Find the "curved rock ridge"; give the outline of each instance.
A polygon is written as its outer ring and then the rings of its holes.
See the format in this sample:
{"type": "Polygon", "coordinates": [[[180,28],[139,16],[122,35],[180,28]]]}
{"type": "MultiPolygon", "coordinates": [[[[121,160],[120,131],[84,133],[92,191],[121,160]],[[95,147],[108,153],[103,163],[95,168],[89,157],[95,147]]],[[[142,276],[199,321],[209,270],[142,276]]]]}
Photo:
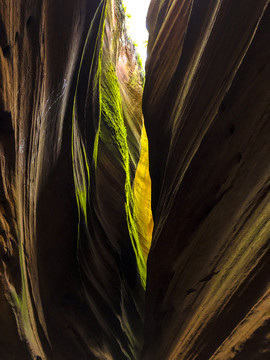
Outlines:
{"type": "Polygon", "coordinates": [[[147,20],[150,35],[145,83],[134,46],[126,34],[124,9],[120,0],[59,0],[55,1],[29,0],[2,0],[0,4],[0,338],[0,360],[269,360],[270,356],[270,200],[270,86],[270,0],[151,0],[147,20]]]}
{"type": "Polygon", "coordinates": [[[55,359],[138,359],[143,343],[142,337],[146,275],[146,262],[151,240],[151,187],[148,169],[146,140],[141,137],[143,125],[141,100],[144,81],[135,50],[125,31],[125,15],[120,1],[32,1],[7,1],[0,3],[0,160],[1,164],[0,189],[0,279],[0,358],[4,360],[55,359]],[[147,187],[140,186],[147,178],[147,187]],[[140,218],[141,211],[145,211],[145,218],[140,218]],[[144,197],[148,200],[146,205],[141,202],[144,197]]]}
{"type": "MultiPolygon", "coordinates": [[[[123,27],[124,17],[123,10],[119,3],[108,2],[106,9],[102,10],[99,26],[99,38],[97,38],[95,63],[90,68],[91,80],[88,84],[91,96],[87,104],[97,95],[96,103],[95,132],[85,132],[87,121],[85,114],[75,111],[81,99],[75,93],[73,117],[73,158],[76,195],[79,208],[79,250],[78,257],[89,306],[94,309],[94,314],[101,328],[101,337],[108,336],[107,343],[114,358],[138,358],[142,344],[142,334],[144,299],[144,290],[146,283],[146,262],[150,244],[151,232],[143,236],[138,231],[138,224],[146,225],[143,221],[134,216],[135,206],[137,212],[145,210],[145,216],[151,218],[150,199],[146,207],[134,198],[133,183],[135,192],[144,197],[144,188],[139,187],[140,181],[133,181],[140,155],[141,128],[143,123],[141,105],[143,77],[134,53],[134,46],[127,36],[123,27]]],[[[141,182],[144,182],[148,169],[148,163],[143,164],[140,160],[139,173],[143,170],[141,182]]],[[[86,76],[79,74],[78,81],[78,88],[86,76]]],[[[147,153],[147,143],[141,154],[147,153]]],[[[82,67],[86,64],[83,53],[82,67]]],[[[149,180],[146,190],[152,187],[149,180]]]]}
{"type": "Polygon", "coordinates": [[[147,360],[189,360],[270,359],[269,337],[270,331],[269,295],[270,273],[269,268],[270,244],[269,240],[270,228],[269,186],[270,156],[270,48],[269,44],[270,28],[270,15],[269,0],[239,2],[227,0],[212,1],[190,0],[151,1],[148,16],[149,42],[143,105],[143,109],[149,141],[150,171],[153,187],[152,198],[154,225],[152,244],[148,260],[148,272],[146,296],[145,341],[142,359],[147,360]]]}

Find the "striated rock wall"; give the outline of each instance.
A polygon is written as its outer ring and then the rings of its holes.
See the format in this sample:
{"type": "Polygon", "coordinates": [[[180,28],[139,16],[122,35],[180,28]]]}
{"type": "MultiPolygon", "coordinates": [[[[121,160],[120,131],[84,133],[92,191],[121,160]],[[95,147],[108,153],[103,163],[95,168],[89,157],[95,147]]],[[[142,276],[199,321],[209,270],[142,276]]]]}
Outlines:
{"type": "MultiPolygon", "coordinates": [[[[123,9],[118,3],[108,2],[104,14],[104,21],[99,23],[101,47],[95,46],[97,64],[90,70],[93,77],[89,83],[90,89],[89,94],[94,94],[97,87],[98,90],[95,131],[87,131],[87,119],[74,108],[73,127],[73,160],[76,195],[80,213],[79,218],[79,250],[78,255],[82,277],[89,307],[94,309],[94,313],[101,331],[95,335],[98,340],[105,338],[105,343],[111,356],[118,359],[132,359],[138,357],[143,343],[142,335],[144,312],[144,289],[146,285],[146,259],[150,245],[147,237],[140,236],[137,225],[141,223],[134,215],[135,197],[134,199],[133,184],[136,193],[138,181],[133,182],[140,155],[140,143],[142,124],[142,74],[134,54],[134,47],[128,38],[123,27],[124,19],[123,9]]],[[[80,97],[76,95],[74,105],[79,105],[80,97]]],[[[79,83],[84,81],[84,76],[79,75],[79,83]]],[[[90,63],[83,59],[82,66],[90,63]]],[[[148,171],[148,167],[143,164],[142,168],[148,171]]],[[[92,101],[91,96],[86,104],[92,101]]],[[[139,188],[138,193],[144,193],[139,188]]]]}
{"type": "Polygon", "coordinates": [[[225,0],[152,0],[147,19],[150,34],[145,84],[134,48],[125,31],[123,6],[119,0],[65,1],[3,0],[0,4],[0,354],[0,360],[95,360],[194,360],[270,360],[270,245],[269,241],[270,99],[270,0],[245,1],[225,0]],[[146,129],[149,141],[149,162],[146,129]],[[153,231],[152,247],[148,256],[153,231]]]}
{"type": "Polygon", "coordinates": [[[150,170],[153,187],[152,199],[154,222],[153,242],[148,260],[148,273],[146,303],[144,359],[174,360],[191,359],[206,360],[251,359],[270,359],[269,327],[270,241],[269,173],[270,167],[270,87],[270,48],[269,44],[270,26],[270,14],[269,1],[166,1],[160,2],[152,0],[148,15],[148,26],[150,34],[143,105],[146,127],[149,136],[150,170]]]}
{"type": "MultiPolygon", "coordinates": [[[[0,289],[0,358],[4,360],[23,359],[137,359],[143,343],[142,339],[146,261],[151,234],[142,234],[143,220],[134,215],[142,205],[138,199],[143,196],[140,184],[145,177],[149,178],[147,164],[140,161],[140,178],[134,182],[135,174],[141,151],[140,141],[143,121],[141,106],[143,79],[133,45],[127,37],[124,26],[124,12],[120,1],[7,1],[0,3],[0,79],[0,160],[1,164],[0,189],[0,272],[1,276],[0,289]]],[[[151,223],[150,199],[147,209],[151,223]]],[[[149,184],[146,197],[150,197],[149,184]]]]}

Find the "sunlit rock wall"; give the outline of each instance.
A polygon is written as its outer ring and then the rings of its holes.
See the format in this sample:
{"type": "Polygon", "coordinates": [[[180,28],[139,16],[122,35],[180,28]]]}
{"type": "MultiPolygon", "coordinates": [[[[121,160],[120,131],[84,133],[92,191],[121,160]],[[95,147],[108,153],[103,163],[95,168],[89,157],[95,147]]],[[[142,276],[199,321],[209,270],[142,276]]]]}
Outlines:
{"type": "Polygon", "coordinates": [[[149,140],[150,170],[153,186],[153,208],[154,224],[153,241],[148,260],[148,271],[146,303],[144,360],[189,360],[270,359],[270,241],[270,204],[269,199],[270,171],[270,14],[269,1],[199,0],[186,0],[158,1],[152,0],[148,15],[148,26],[150,33],[143,108],[149,140]]]}
{"type": "MultiPolygon", "coordinates": [[[[0,3],[0,139],[0,257],[0,358],[4,360],[55,359],[137,359],[143,343],[142,335],[146,262],[151,234],[142,235],[143,222],[136,215],[142,197],[140,183],[147,174],[140,160],[140,178],[134,182],[135,174],[141,151],[141,132],[143,124],[141,106],[143,80],[132,43],[128,40],[124,28],[124,11],[119,1],[19,1],[5,0],[0,3]]],[[[151,223],[149,186],[146,190],[148,223],[151,223]]]]}

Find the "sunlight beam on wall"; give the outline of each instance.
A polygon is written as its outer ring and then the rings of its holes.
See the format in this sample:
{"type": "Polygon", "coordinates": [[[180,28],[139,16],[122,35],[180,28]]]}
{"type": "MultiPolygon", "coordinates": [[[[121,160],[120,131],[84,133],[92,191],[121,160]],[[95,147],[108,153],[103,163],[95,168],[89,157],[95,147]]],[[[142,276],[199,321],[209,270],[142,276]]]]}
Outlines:
{"type": "Polygon", "coordinates": [[[150,0],[123,0],[123,4],[126,9],[126,13],[127,15],[126,19],[128,31],[129,35],[133,41],[137,46],[137,51],[141,57],[143,66],[144,66],[146,58],[146,50],[148,38],[148,32],[146,28],[146,18],[150,0]]]}

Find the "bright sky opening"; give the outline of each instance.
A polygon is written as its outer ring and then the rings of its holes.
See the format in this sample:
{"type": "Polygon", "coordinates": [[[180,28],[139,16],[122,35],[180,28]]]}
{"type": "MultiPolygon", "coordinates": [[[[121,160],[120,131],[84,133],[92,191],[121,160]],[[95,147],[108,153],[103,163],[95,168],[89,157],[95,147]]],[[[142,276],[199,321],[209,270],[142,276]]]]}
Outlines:
{"type": "Polygon", "coordinates": [[[143,66],[145,65],[148,36],[148,32],[146,28],[146,18],[150,0],[123,0],[123,4],[126,8],[126,12],[128,16],[126,18],[127,26],[128,30],[128,34],[132,40],[137,46],[137,51],[141,58],[143,66]]]}

